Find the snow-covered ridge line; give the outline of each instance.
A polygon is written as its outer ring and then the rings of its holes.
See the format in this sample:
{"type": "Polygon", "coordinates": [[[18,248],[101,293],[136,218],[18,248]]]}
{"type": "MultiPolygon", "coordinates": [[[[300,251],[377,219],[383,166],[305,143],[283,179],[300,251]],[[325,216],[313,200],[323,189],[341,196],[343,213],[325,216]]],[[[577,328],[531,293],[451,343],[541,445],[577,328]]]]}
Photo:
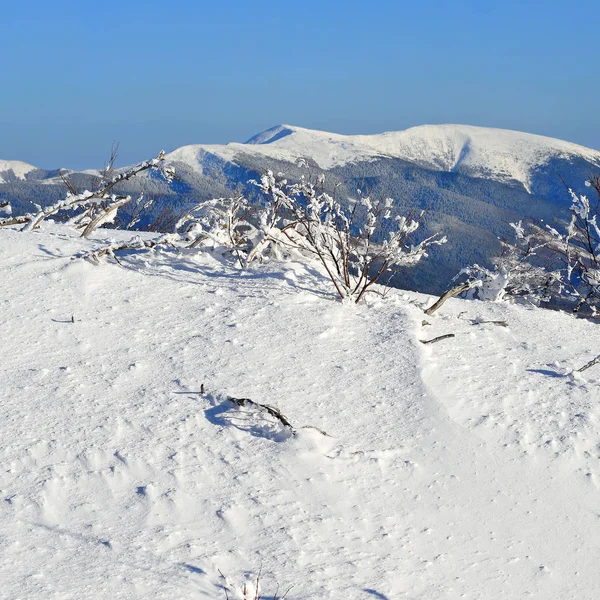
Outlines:
{"type": "MultiPolygon", "coordinates": [[[[382,158],[397,159],[436,171],[452,172],[459,171],[469,176],[504,182],[520,182],[530,193],[534,174],[552,161],[583,161],[600,168],[600,151],[569,142],[539,135],[509,130],[452,124],[416,126],[405,130],[366,135],[345,135],[303,128],[291,125],[279,125],[253,136],[245,143],[232,142],[224,145],[197,144],[180,147],[167,155],[167,161],[185,163],[200,175],[205,171],[205,165],[216,160],[228,163],[243,163],[243,156],[253,156],[267,161],[272,160],[295,163],[300,159],[307,159],[325,170],[382,158]]],[[[4,173],[13,173],[20,180],[37,167],[20,161],[0,161],[0,184],[10,180],[4,173]]],[[[77,171],[88,174],[98,174],[95,170],[77,171]]],[[[44,181],[55,182],[55,177],[44,181]]]]}
{"type": "Polygon", "coordinates": [[[245,143],[230,143],[226,145],[193,145],[180,148],[168,155],[169,160],[185,162],[200,169],[207,153],[234,163],[237,155],[252,154],[280,160],[294,162],[301,158],[313,159],[323,170],[361,161],[368,161],[383,157],[400,159],[441,171],[452,171],[460,169],[472,175],[503,181],[519,181],[529,190],[532,171],[555,158],[570,160],[580,158],[600,167],[600,151],[557,139],[517,131],[462,125],[424,125],[401,131],[370,135],[344,135],[307,129],[289,125],[280,125],[256,135],[245,143]]]}

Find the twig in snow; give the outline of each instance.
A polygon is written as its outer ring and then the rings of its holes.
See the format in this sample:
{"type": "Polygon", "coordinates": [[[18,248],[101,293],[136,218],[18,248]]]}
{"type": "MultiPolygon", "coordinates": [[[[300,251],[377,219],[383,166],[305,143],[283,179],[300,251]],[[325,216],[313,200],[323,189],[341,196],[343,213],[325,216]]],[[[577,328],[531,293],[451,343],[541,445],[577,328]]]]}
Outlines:
{"type": "Polygon", "coordinates": [[[455,337],[455,334],[444,334],[446,335],[439,336],[435,338],[428,340],[419,340],[424,344],[428,344],[435,343],[444,339],[451,338],[455,337]]]}
{"type": "Polygon", "coordinates": [[[301,429],[313,429],[317,431],[326,437],[333,437],[324,430],[318,427],[311,425],[300,426],[301,429]]]}
{"type": "Polygon", "coordinates": [[[488,321],[476,321],[471,324],[473,325],[492,324],[498,326],[504,327],[508,327],[508,323],[506,321],[500,320],[490,320],[488,321]]]}
{"type": "Polygon", "coordinates": [[[74,256],[73,259],[83,259],[99,265],[99,259],[103,257],[109,257],[114,259],[117,263],[121,265],[121,263],[116,256],[114,252],[128,250],[145,250],[153,248],[160,245],[168,245],[172,243],[170,236],[165,236],[164,238],[156,240],[142,240],[138,238],[119,244],[110,244],[103,248],[91,252],[83,253],[74,256]]]}
{"type": "Polygon", "coordinates": [[[598,363],[600,363],[600,355],[597,356],[597,357],[590,361],[582,367],[576,370],[576,372],[582,372],[593,366],[598,363]]]}
{"type": "MultiPolygon", "coordinates": [[[[244,600],[266,600],[266,596],[261,596],[259,590],[262,573],[262,564],[256,578],[255,584],[249,588],[247,583],[244,584],[241,590],[241,598],[244,600]]],[[[224,582],[223,587],[225,594],[226,600],[229,600],[228,592],[231,591],[235,592],[235,587],[229,584],[227,579],[220,569],[216,569],[224,582]]],[[[272,600],[285,600],[285,599],[290,591],[294,586],[293,585],[289,586],[283,596],[278,596],[279,590],[279,585],[277,582],[276,590],[272,600]]]]}
{"type": "Polygon", "coordinates": [[[223,589],[224,589],[226,600],[229,600],[228,591],[228,587],[227,580],[223,573],[222,573],[220,569],[217,569],[221,577],[224,581],[223,589]]]}

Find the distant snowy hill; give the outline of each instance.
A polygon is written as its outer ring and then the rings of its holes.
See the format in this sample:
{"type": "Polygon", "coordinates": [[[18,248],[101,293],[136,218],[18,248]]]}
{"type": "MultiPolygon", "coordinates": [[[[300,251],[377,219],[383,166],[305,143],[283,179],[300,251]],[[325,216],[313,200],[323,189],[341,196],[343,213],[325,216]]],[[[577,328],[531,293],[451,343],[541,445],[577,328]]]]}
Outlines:
{"type": "Polygon", "coordinates": [[[0,160],[0,184],[17,179],[24,180],[26,175],[32,171],[36,170],[37,168],[31,165],[21,161],[0,160]]]}
{"type": "MultiPolygon", "coordinates": [[[[324,173],[327,186],[336,187],[338,198],[353,197],[360,186],[374,194],[391,196],[403,210],[425,209],[426,213],[423,235],[444,230],[450,241],[446,247],[434,250],[433,266],[420,272],[418,281],[409,273],[399,281],[400,285],[433,293],[441,291],[462,266],[475,262],[487,264],[499,249],[498,239],[512,235],[508,223],[530,216],[548,222],[566,218],[570,201],[564,183],[583,193],[585,180],[592,174],[600,172],[600,152],[564,141],[520,132],[460,125],[428,125],[376,135],[344,135],[281,125],[258,134],[246,142],[221,145],[192,145],[178,148],[167,155],[176,170],[178,179],[169,185],[148,174],[121,186],[120,190],[135,193],[143,190],[159,199],[155,206],[156,215],[167,209],[177,214],[198,201],[243,192],[252,199],[256,196],[256,189],[247,183],[267,170],[283,172],[290,180],[324,173]]],[[[32,210],[32,201],[42,205],[59,200],[66,191],[56,171],[43,171],[27,166],[0,173],[4,183],[0,187],[0,200],[10,200],[15,214],[32,210]]],[[[95,170],[70,174],[78,188],[89,188],[98,174],[95,170]]]]}

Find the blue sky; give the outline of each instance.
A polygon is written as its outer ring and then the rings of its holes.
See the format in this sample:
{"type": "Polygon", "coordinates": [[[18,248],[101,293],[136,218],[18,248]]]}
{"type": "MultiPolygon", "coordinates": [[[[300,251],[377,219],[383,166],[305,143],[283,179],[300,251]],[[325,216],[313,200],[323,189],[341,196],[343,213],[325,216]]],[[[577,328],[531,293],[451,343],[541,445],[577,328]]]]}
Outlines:
{"type": "Polygon", "coordinates": [[[344,133],[372,133],[430,123],[461,123],[517,129],[561,138],[600,149],[600,85],[596,3],[589,0],[471,1],[328,1],[171,1],[87,2],[31,0],[27,3],[13,3],[0,9],[0,158],[24,160],[45,168],[60,167],[85,168],[103,165],[113,141],[120,142],[120,164],[148,158],[162,148],[169,150],[185,144],[241,141],[280,122],[344,133]]]}

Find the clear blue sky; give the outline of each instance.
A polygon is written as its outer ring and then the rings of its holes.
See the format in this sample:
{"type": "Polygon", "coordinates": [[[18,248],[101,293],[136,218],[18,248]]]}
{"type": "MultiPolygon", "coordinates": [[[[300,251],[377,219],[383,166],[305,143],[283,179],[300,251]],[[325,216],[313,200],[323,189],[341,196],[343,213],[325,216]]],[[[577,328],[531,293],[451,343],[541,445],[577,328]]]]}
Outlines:
{"type": "Polygon", "coordinates": [[[280,122],[344,133],[372,133],[430,123],[462,123],[522,130],[561,138],[600,149],[600,47],[598,43],[598,5],[593,0],[572,0],[338,1],[153,1],[102,0],[97,2],[32,0],[5,3],[0,10],[0,158],[24,160],[45,168],[64,166],[75,168],[97,167],[105,161],[113,140],[120,141],[120,164],[148,158],[161,148],[169,150],[185,144],[241,141],[280,122]]]}

